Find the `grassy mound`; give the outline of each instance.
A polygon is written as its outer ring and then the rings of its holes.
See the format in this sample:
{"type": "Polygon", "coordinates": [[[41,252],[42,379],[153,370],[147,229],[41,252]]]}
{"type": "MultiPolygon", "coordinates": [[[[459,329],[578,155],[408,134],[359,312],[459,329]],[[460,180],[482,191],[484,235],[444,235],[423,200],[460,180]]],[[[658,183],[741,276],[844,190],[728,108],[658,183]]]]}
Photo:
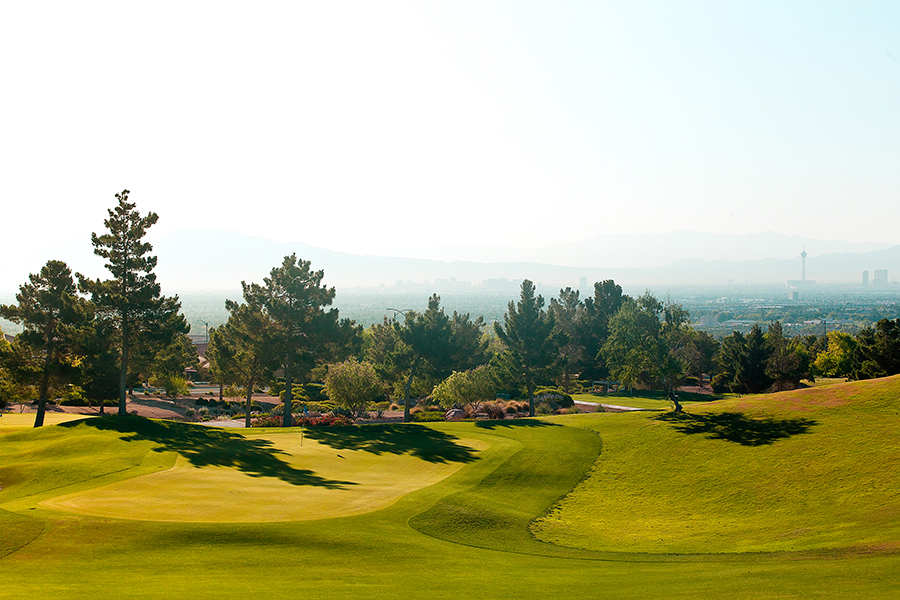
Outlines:
{"type": "Polygon", "coordinates": [[[301,448],[298,430],[236,431],[126,417],[110,417],[3,434],[0,439],[0,562],[3,598],[298,598],[615,598],[660,597],[671,598],[900,597],[900,552],[896,552],[896,465],[899,381],[884,380],[755,398],[732,399],[688,407],[688,416],[674,420],[666,413],[568,415],[537,420],[352,427],[308,432],[301,448]],[[411,484],[368,512],[308,520],[268,522],[267,514],[287,511],[308,492],[341,504],[344,493],[403,484],[411,484]],[[166,489],[188,496],[189,473],[204,478],[197,490],[204,515],[218,511],[219,523],[136,519],[166,502],[166,489]],[[61,499],[79,497],[88,505],[113,489],[107,513],[91,515],[53,508],[61,499]]]}
{"type": "Polygon", "coordinates": [[[576,415],[564,422],[597,430],[604,440],[604,451],[588,479],[532,528],[538,538],[555,544],[604,551],[659,553],[710,553],[862,550],[900,549],[900,379],[884,379],[727,400],[690,407],[684,415],[642,413],[611,415],[605,420],[576,415]]]}

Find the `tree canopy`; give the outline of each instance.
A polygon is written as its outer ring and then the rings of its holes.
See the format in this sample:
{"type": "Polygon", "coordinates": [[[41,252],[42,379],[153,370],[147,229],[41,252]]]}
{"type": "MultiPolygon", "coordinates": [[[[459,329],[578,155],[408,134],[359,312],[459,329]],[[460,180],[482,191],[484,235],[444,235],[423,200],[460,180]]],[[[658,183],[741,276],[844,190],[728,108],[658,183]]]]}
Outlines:
{"type": "Polygon", "coordinates": [[[6,365],[12,365],[20,379],[36,381],[39,387],[38,406],[34,426],[39,427],[43,425],[47,401],[51,384],[56,380],[60,382],[76,380],[78,356],[81,352],[80,345],[90,318],[89,307],[77,294],[77,290],[70,268],[62,261],[50,260],[38,273],[29,275],[29,282],[20,286],[20,290],[16,297],[18,304],[0,306],[0,315],[9,320],[24,325],[24,331],[16,337],[15,345],[4,353],[6,365]]]}
{"type": "Polygon", "coordinates": [[[104,281],[81,278],[81,288],[90,293],[97,310],[98,318],[107,319],[112,323],[117,334],[120,363],[119,376],[119,415],[126,415],[126,398],[129,381],[129,366],[134,343],[140,341],[142,345],[135,354],[146,359],[150,353],[144,345],[150,340],[163,345],[174,342],[174,336],[186,333],[190,329],[182,318],[179,323],[180,304],[177,297],[163,298],[154,271],[158,259],[150,254],[152,245],[143,241],[148,229],[158,221],[158,214],[151,212],[142,217],[134,203],[127,201],[130,193],[127,189],[116,195],[117,205],[108,211],[109,218],[103,221],[107,231],[101,235],[93,233],[91,238],[95,254],[107,260],[105,266],[113,278],[104,281]]]}
{"type": "Polygon", "coordinates": [[[527,279],[521,284],[520,299],[517,303],[510,301],[504,319],[504,324],[494,323],[495,332],[509,352],[513,363],[524,379],[529,401],[529,415],[534,416],[534,397],[535,379],[554,370],[557,365],[558,350],[561,339],[559,333],[554,332],[555,324],[554,316],[543,309],[545,299],[540,295],[535,296],[535,285],[527,279]]]}

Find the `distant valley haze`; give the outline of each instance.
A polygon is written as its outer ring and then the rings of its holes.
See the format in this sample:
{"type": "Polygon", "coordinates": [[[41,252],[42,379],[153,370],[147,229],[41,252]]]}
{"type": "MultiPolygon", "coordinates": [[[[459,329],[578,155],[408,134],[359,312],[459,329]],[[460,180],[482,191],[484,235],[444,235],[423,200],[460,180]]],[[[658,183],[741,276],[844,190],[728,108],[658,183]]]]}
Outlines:
{"type": "MultiPolygon", "coordinates": [[[[860,283],[862,270],[888,269],[895,279],[900,272],[900,247],[885,243],[814,239],[768,232],[756,234],[716,234],[682,231],[667,234],[603,235],[587,240],[529,249],[502,247],[457,247],[443,251],[470,259],[448,261],[412,256],[391,257],[333,251],[298,242],[280,242],[230,231],[207,229],[182,229],[149,238],[159,259],[156,273],[165,293],[240,291],[240,281],[259,282],[286,256],[293,253],[325,272],[325,283],[338,288],[393,288],[399,281],[437,292],[451,288],[461,294],[490,280],[506,279],[516,284],[526,278],[548,286],[577,288],[582,277],[589,283],[610,278],[629,286],[756,284],[783,284],[787,279],[800,279],[800,251],[807,250],[807,278],[823,283],[860,283]]],[[[72,269],[92,277],[107,277],[100,258],[93,255],[89,236],[3,258],[1,291],[12,292],[49,259],[65,260],[72,269]]]]}
{"type": "Polygon", "coordinates": [[[160,260],[157,273],[165,293],[239,290],[241,280],[258,282],[289,253],[310,261],[337,290],[431,282],[417,291],[478,286],[485,280],[534,281],[553,288],[609,279],[631,286],[778,283],[800,277],[800,251],[807,251],[807,276],[819,282],[855,284],[864,270],[886,269],[896,279],[900,186],[897,169],[900,152],[900,3],[892,2],[595,2],[568,0],[557,2],[381,2],[153,3],[51,2],[7,2],[0,20],[0,54],[4,55],[0,160],[0,292],[11,294],[49,259],[60,259],[87,276],[108,277],[89,244],[124,188],[140,212],[160,215],[147,236],[160,260]]]}

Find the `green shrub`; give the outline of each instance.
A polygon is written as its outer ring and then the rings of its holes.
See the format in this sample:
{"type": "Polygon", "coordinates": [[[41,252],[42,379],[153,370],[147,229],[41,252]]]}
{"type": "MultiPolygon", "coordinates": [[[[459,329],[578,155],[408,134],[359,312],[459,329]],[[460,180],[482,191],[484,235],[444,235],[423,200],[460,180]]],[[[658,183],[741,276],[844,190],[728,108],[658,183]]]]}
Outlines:
{"type": "Polygon", "coordinates": [[[194,402],[195,406],[205,406],[209,405],[210,401],[209,399],[203,398],[196,398],[194,402]]]}
{"type": "Polygon", "coordinates": [[[186,379],[180,375],[164,375],[160,376],[151,377],[149,383],[154,386],[163,388],[167,397],[176,397],[179,395],[189,395],[191,388],[186,379]]]}
{"type": "Polygon", "coordinates": [[[285,388],[285,382],[282,380],[275,380],[270,386],[269,390],[269,394],[273,396],[279,396],[280,398],[281,393],[285,388]]]}
{"type": "Polygon", "coordinates": [[[538,400],[539,395],[542,400],[550,403],[556,406],[555,410],[559,408],[569,408],[574,405],[574,401],[570,395],[556,388],[548,387],[540,387],[535,390],[534,394],[536,403],[538,400]]]}
{"type": "Polygon", "coordinates": [[[70,384],[65,387],[65,392],[58,404],[65,406],[86,406],[89,404],[84,397],[83,389],[77,386],[70,384]]]}
{"type": "Polygon", "coordinates": [[[305,397],[307,398],[309,402],[328,402],[328,397],[325,393],[324,388],[324,384],[320,383],[307,383],[302,385],[305,397]]]}
{"type": "Polygon", "coordinates": [[[535,403],[535,415],[548,415],[553,413],[557,409],[554,405],[548,402],[541,401],[535,403]]]}
{"type": "Polygon", "coordinates": [[[411,413],[412,420],[416,422],[422,422],[445,421],[445,414],[440,411],[420,411],[411,413]]]}
{"type": "Polygon", "coordinates": [[[327,401],[321,402],[309,402],[302,406],[298,407],[302,412],[304,405],[307,411],[325,413],[330,412],[335,409],[335,404],[327,401]]]}

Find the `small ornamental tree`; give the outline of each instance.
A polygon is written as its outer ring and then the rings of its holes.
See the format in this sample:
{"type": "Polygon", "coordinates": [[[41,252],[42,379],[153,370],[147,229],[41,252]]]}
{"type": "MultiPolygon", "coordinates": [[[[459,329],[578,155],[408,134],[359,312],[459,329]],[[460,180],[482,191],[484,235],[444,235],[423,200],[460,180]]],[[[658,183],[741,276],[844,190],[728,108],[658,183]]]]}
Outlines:
{"type": "Polygon", "coordinates": [[[446,409],[468,405],[473,412],[477,412],[485,401],[495,398],[496,394],[496,386],[488,365],[483,365],[475,369],[461,372],[455,372],[434,388],[433,396],[436,402],[446,409]]]}
{"type": "Polygon", "coordinates": [[[348,409],[354,416],[359,417],[364,415],[370,403],[384,393],[384,386],[380,380],[373,364],[366,362],[359,362],[352,358],[343,362],[330,365],[325,381],[325,391],[331,401],[348,409]]]}

